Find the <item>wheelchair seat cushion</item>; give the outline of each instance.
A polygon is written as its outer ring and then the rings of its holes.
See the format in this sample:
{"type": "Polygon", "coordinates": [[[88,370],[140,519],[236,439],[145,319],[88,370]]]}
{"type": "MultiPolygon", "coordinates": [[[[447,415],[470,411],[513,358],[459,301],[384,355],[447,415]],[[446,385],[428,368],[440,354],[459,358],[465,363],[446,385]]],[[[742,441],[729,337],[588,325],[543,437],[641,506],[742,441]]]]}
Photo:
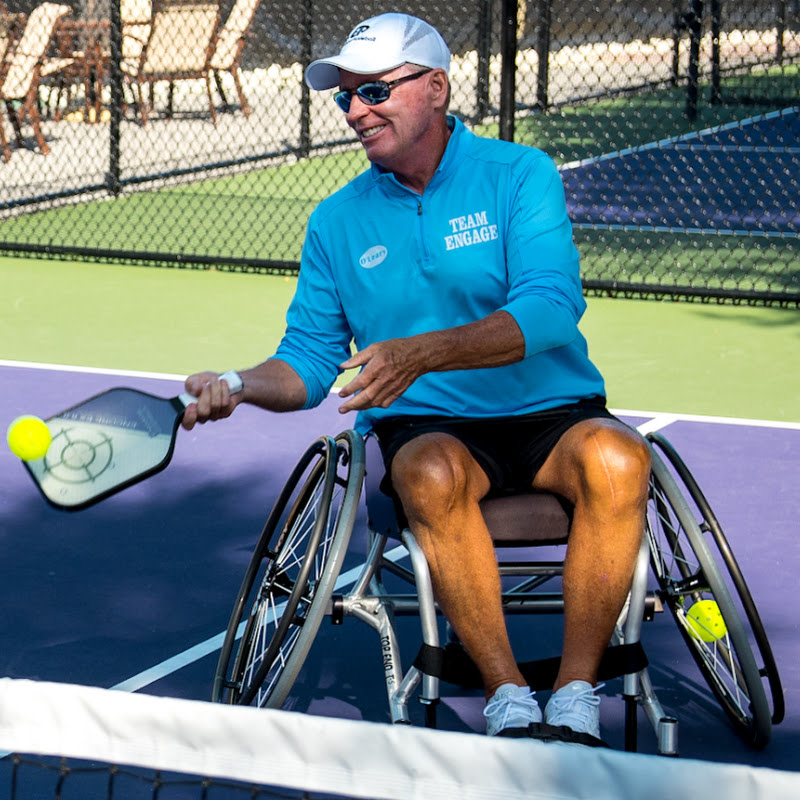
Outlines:
{"type": "Polygon", "coordinates": [[[499,497],[491,497],[481,501],[481,510],[493,540],[497,546],[526,546],[563,543],[567,540],[571,518],[570,506],[561,498],[553,494],[532,492],[499,497]]]}

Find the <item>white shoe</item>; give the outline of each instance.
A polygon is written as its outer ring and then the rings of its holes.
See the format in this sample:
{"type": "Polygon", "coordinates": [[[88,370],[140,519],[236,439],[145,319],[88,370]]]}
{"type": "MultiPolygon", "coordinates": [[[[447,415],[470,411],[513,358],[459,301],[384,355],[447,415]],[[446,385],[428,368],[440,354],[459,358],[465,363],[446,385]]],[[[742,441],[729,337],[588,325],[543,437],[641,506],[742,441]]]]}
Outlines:
{"type": "MultiPolygon", "coordinates": [[[[585,733],[600,739],[599,713],[600,697],[595,694],[595,688],[590,683],[583,681],[572,681],[561,688],[552,695],[545,708],[545,716],[547,724],[556,727],[565,726],[577,733],[585,733]]],[[[597,688],[603,688],[601,683],[597,688]]]]}
{"type": "Polygon", "coordinates": [[[509,728],[528,728],[529,723],[538,723],[542,721],[542,712],[529,687],[509,683],[501,685],[487,703],[483,711],[484,716],[487,722],[486,733],[490,736],[495,736],[503,730],[509,728]]]}

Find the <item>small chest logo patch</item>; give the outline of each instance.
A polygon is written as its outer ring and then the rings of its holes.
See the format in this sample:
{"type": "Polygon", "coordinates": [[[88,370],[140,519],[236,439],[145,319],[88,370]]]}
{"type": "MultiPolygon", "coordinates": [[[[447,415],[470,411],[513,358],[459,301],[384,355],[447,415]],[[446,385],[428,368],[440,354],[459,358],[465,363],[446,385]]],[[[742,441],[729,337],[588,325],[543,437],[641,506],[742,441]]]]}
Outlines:
{"type": "Polygon", "coordinates": [[[363,253],[359,259],[359,263],[362,268],[371,269],[381,264],[386,258],[388,254],[388,251],[386,247],[382,245],[377,245],[370,248],[363,253]]]}

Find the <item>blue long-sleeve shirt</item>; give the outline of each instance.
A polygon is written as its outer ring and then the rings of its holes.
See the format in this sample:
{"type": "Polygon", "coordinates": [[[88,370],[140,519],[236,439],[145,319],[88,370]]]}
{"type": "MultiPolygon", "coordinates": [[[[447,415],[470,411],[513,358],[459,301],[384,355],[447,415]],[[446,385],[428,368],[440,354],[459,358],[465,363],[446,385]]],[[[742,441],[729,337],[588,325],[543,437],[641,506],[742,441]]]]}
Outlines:
{"type": "Polygon", "coordinates": [[[318,205],[309,221],[297,289],[287,315],[287,330],[275,356],[289,364],[305,382],[308,408],[321,403],[350,353],[351,340],[359,350],[374,342],[467,324],[502,308],[514,317],[525,338],[524,360],[502,367],[435,372],[422,375],[388,409],[376,408],[360,412],[356,427],[366,431],[374,420],[384,416],[438,414],[481,418],[522,414],[604,394],[603,378],[589,359],[586,343],[577,326],[585,307],[562,183],[552,160],[540,150],[475,135],[451,117],[452,133],[438,169],[421,196],[399,183],[394,176],[375,165],[318,205]]]}

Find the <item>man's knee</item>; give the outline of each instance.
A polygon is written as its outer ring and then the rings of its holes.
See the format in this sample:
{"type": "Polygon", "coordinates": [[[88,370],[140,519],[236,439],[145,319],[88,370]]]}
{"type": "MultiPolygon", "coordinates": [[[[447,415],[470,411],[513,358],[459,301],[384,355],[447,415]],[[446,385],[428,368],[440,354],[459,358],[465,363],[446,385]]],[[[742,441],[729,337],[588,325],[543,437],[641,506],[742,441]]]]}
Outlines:
{"type": "Polygon", "coordinates": [[[475,490],[474,462],[465,446],[457,440],[444,434],[427,434],[410,441],[399,450],[392,463],[392,481],[408,517],[442,513],[467,498],[472,496],[475,490]]]}
{"type": "Polygon", "coordinates": [[[588,430],[584,435],[583,453],[584,475],[590,489],[604,493],[610,492],[616,503],[628,503],[638,506],[642,505],[646,498],[650,472],[650,452],[646,442],[638,433],[619,423],[608,424],[603,421],[588,430]]]}
{"type": "Polygon", "coordinates": [[[592,419],[577,424],[562,438],[535,484],[539,488],[559,491],[574,502],[585,500],[596,502],[610,499],[618,509],[632,505],[641,508],[646,498],[650,469],[650,453],[646,442],[637,432],[614,420],[592,419]]]}

